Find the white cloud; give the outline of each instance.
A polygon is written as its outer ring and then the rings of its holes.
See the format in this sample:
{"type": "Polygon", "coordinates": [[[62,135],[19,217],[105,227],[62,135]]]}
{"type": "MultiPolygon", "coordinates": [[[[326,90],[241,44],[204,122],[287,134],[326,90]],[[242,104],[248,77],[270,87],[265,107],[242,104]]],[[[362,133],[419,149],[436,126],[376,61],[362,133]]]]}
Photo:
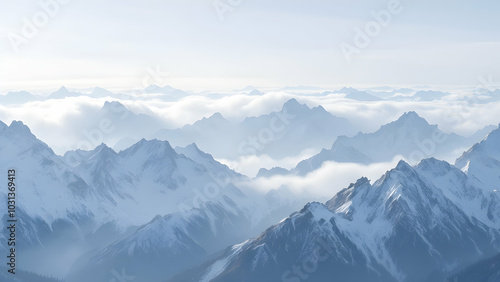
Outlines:
{"type": "Polygon", "coordinates": [[[304,176],[298,176],[294,175],[286,176],[274,176],[270,178],[261,177],[242,184],[245,187],[259,191],[263,193],[285,187],[295,194],[300,194],[318,197],[322,199],[331,198],[339,191],[363,176],[373,181],[377,180],[384,172],[395,167],[401,158],[399,156],[394,158],[391,162],[381,163],[376,163],[368,165],[364,165],[352,163],[325,162],[322,167],[304,176]]]}

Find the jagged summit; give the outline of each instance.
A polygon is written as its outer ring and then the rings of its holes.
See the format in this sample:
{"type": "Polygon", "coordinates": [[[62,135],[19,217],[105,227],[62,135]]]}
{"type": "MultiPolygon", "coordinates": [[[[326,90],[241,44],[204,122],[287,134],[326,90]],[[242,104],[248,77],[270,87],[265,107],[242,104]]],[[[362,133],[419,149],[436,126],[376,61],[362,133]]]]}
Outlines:
{"type": "Polygon", "coordinates": [[[393,127],[403,128],[407,128],[410,130],[420,129],[424,127],[427,127],[432,126],[433,128],[438,127],[434,125],[430,125],[424,118],[420,117],[417,113],[413,111],[408,111],[410,112],[406,112],[402,115],[395,121],[381,127],[388,127],[395,128],[393,127]],[[413,128],[416,127],[418,128],[413,128]]]}
{"type": "Polygon", "coordinates": [[[14,134],[15,134],[18,136],[27,136],[34,137],[34,136],[28,126],[27,126],[21,121],[14,121],[16,120],[12,121],[8,128],[9,133],[14,134]]]}
{"type": "Polygon", "coordinates": [[[352,87],[343,87],[340,89],[333,92],[338,93],[349,93],[354,91],[358,91],[358,90],[352,87]]]}
{"type": "Polygon", "coordinates": [[[108,146],[104,143],[102,143],[94,149],[94,152],[101,154],[117,155],[117,154],[112,148],[108,146]]]}
{"type": "Polygon", "coordinates": [[[190,144],[184,148],[191,149],[198,152],[202,152],[198,147],[196,144],[197,143],[192,143],[190,144]]]}
{"type": "Polygon", "coordinates": [[[406,162],[407,161],[401,160],[397,163],[396,170],[406,170],[411,169],[411,165],[406,162]]]}
{"type": "Polygon", "coordinates": [[[265,94],[257,89],[254,89],[248,93],[248,95],[255,96],[260,96],[265,94]]]}
{"type": "Polygon", "coordinates": [[[214,160],[212,156],[209,154],[199,149],[196,143],[192,143],[183,148],[181,147],[176,147],[175,149],[177,153],[183,154],[187,157],[188,157],[198,162],[200,158],[202,158],[210,160],[214,160]]]}
{"type": "Polygon", "coordinates": [[[65,86],[61,86],[55,93],[68,93],[70,92],[65,86]]]}
{"type": "Polygon", "coordinates": [[[139,148],[145,148],[152,149],[161,148],[165,148],[173,151],[173,149],[170,145],[168,141],[162,141],[155,138],[155,139],[148,140],[144,138],[141,139],[141,140],[131,147],[131,149],[136,147],[139,148]]]}
{"type": "Polygon", "coordinates": [[[422,118],[414,111],[408,111],[410,112],[406,112],[399,118],[402,119],[413,119],[422,118]]]}
{"type": "Polygon", "coordinates": [[[342,89],[335,91],[333,91],[333,93],[337,93],[346,94],[345,98],[347,98],[360,101],[379,101],[384,100],[380,98],[372,95],[364,91],[359,90],[351,87],[343,87],[342,89]]]}
{"type": "Polygon", "coordinates": [[[285,111],[289,113],[302,113],[307,111],[310,110],[308,106],[304,104],[299,103],[295,98],[293,98],[284,103],[284,104],[282,108],[282,111],[285,111]]]}
{"type": "Polygon", "coordinates": [[[51,99],[63,99],[69,97],[75,97],[80,95],[80,93],[76,92],[72,92],[68,90],[65,86],[62,86],[60,89],[55,92],[52,93],[46,98],[51,99]]]}
{"type": "Polygon", "coordinates": [[[100,110],[101,114],[105,114],[103,115],[110,114],[115,114],[120,117],[122,117],[134,114],[127,107],[120,102],[118,101],[106,101],[103,105],[100,110]]]}
{"type": "Polygon", "coordinates": [[[104,105],[103,103],[103,108],[116,107],[125,108],[125,106],[121,103],[118,101],[105,101],[104,105]]]}
{"type": "Polygon", "coordinates": [[[211,115],[208,119],[221,120],[226,120],[220,112],[215,112],[215,113],[211,115]]]}

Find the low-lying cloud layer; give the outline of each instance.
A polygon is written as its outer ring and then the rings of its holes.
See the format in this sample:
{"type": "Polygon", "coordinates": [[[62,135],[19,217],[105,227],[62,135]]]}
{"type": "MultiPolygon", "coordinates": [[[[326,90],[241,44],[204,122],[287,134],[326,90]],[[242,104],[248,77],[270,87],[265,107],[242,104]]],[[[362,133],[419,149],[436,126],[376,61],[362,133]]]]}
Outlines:
{"type": "MultiPolygon", "coordinates": [[[[94,144],[81,148],[82,140],[87,141],[89,133],[98,125],[88,122],[103,106],[106,101],[118,101],[134,114],[143,114],[151,117],[159,123],[141,125],[152,133],[164,128],[177,128],[218,112],[231,122],[239,122],[250,116],[257,116],[280,110],[285,102],[292,98],[311,107],[321,105],[333,115],[346,118],[363,132],[374,132],[382,125],[395,120],[404,112],[415,111],[432,124],[437,124],[442,130],[467,136],[488,125],[496,125],[500,121],[496,113],[500,112],[500,102],[482,103],[479,95],[473,96],[474,92],[467,89],[445,89],[451,94],[443,98],[431,101],[402,101],[384,100],[367,102],[346,98],[344,93],[326,93],[322,90],[308,91],[304,90],[276,91],[271,90],[262,95],[248,95],[241,92],[211,94],[207,93],[192,93],[176,101],[167,101],[158,99],[158,95],[153,95],[154,99],[148,99],[148,94],[132,95],[132,99],[119,99],[115,97],[93,98],[85,96],[43,100],[14,105],[0,105],[0,119],[8,124],[12,120],[20,120],[27,124],[38,138],[45,142],[61,155],[72,149],[89,149],[99,144],[94,144]],[[465,100],[468,96],[473,98],[472,102],[465,100]]],[[[311,156],[318,151],[306,150],[299,155],[280,159],[273,159],[267,156],[240,156],[234,159],[224,159],[220,160],[236,170],[253,177],[261,167],[269,168],[280,166],[289,169],[294,167],[301,160],[311,156]]],[[[132,142],[138,137],[134,136],[127,142],[132,142]]],[[[147,139],[151,136],[141,136],[147,139]]],[[[296,183],[301,183],[297,178],[296,183]]]]}

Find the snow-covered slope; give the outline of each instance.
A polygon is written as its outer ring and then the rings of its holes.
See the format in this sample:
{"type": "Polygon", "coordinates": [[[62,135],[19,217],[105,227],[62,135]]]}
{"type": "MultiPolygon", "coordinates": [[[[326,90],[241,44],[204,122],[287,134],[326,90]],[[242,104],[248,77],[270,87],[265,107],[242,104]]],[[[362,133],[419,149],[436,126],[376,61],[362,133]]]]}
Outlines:
{"type": "Polygon", "coordinates": [[[285,175],[289,174],[289,170],[279,167],[274,167],[270,169],[261,168],[258,172],[256,176],[257,178],[260,177],[271,177],[277,175],[285,175]]]}
{"type": "Polygon", "coordinates": [[[200,262],[209,255],[224,248],[228,245],[236,243],[242,240],[251,233],[251,226],[247,211],[239,209],[238,205],[227,197],[223,200],[218,202],[208,202],[202,207],[181,213],[176,213],[161,217],[157,216],[150,222],[141,227],[133,234],[108,246],[88,260],[79,263],[83,266],[74,268],[70,276],[70,281],[104,281],[109,275],[109,269],[126,269],[130,273],[144,281],[164,281],[172,275],[177,273],[200,262]]]}
{"type": "Polygon", "coordinates": [[[246,196],[230,182],[246,179],[216,161],[209,155],[199,150],[195,144],[173,150],[168,146],[168,142],[155,140],[149,141],[143,140],[137,144],[126,150],[117,154],[103,144],[95,149],[95,154],[83,163],[77,166],[76,171],[82,170],[85,179],[97,187],[116,187],[116,183],[122,185],[118,191],[107,189],[108,193],[116,202],[116,208],[108,207],[111,211],[116,211],[115,218],[133,216],[138,217],[138,211],[144,214],[146,219],[152,211],[168,216],[157,216],[134,233],[118,241],[107,246],[97,253],[92,253],[80,260],[73,268],[70,277],[73,281],[103,280],[109,273],[109,269],[119,269],[123,268],[148,281],[162,281],[185,268],[190,267],[213,253],[262,231],[264,226],[296,207],[296,201],[280,201],[281,196],[268,194],[265,199],[258,200],[246,196]],[[101,178],[98,172],[105,164],[106,178],[101,178]],[[101,185],[103,179],[107,179],[106,185],[101,185]],[[133,179],[127,185],[126,179],[133,179]],[[126,173],[123,168],[130,169],[126,173]]]}
{"type": "Polygon", "coordinates": [[[500,128],[498,128],[493,131],[482,141],[474,146],[457,159],[455,165],[468,174],[472,184],[482,187],[487,191],[500,190],[500,128]]]}
{"type": "MultiPolygon", "coordinates": [[[[50,224],[56,219],[67,217],[70,213],[81,214],[86,214],[90,213],[81,200],[86,198],[90,190],[89,186],[76,174],[65,166],[64,162],[44,143],[35,137],[27,126],[18,121],[13,121],[10,126],[0,122],[0,163],[1,169],[5,172],[11,168],[16,170],[16,181],[20,189],[18,205],[27,215],[33,218],[39,218],[50,224]],[[61,203],[59,199],[65,199],[61,203]]],[[[0,193],[5,194],[7,190],[2,190],[0,193]]]]}
{"type": "Polygon", "coordinates": [[[204,267],[199,268],[174,278],[170,281],[299,281],[303,280],[318,281],[331,281],[337,279],[336,281],[395,281],[383,268],[374,264],[370,265],[361,251],[357,250],[354,244],[338,227],[333,213],[320,203],[309,203],[301,211],[293,214],[278,224],[269,228],[257,238],[229,248],[220,256],[214,259],[204,267]]]}

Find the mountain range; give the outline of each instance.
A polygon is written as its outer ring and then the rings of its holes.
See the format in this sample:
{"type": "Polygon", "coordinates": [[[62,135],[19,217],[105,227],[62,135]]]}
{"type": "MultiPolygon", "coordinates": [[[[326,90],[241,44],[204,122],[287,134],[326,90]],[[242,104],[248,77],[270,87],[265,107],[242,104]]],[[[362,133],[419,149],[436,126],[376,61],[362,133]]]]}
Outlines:
{"type": "MultiPolygon", "coordinates": [[[[485,139],[463,155],[457,162],[477,166],[474,170],[457,167],[433,158],[425,159],[413,166],[403,161],[372,184],[368,179],[362,178],[337,194],[324,204],[313,202],[269,228],[257,237],[229,247],[220,255],[201,265],[175,277],[169,281],[410,281],[444,281],[454,273],[464,270],[457,277],[497,277],[494,270],[488,273],[478,272],[490,266],[498,269],[496,258],[480,262],[500,253],[500,203],[497,174],[491,177],[487,172],[498,164],[500,151],[499,142],[500,129],[496,129],[485,139]],[[482,169],[487,169],[485,173],[479,173],[482,169]]],[[[488,281],[484,280],[449,280],[454,281],[488,281]]]]}
{"type": "Polygon", "coordinates": [[[352,136],[358,131],[347,119],[333,116],[321,106],[310,108],[306,105],[300,103],[295,99],[291,99],[285,103],[280,111],[256,117],[249,117],[237,124],[227,120],[219,113],[214,114],[208,118],[204,118],[191,125],[186,125],[178,129],[169,130],[165,129],[152,136],[161,140],[168,140],[175,146],[183,146],[195,142],[202,150],[210,152],[217,158],[236,159],[241,156],[266,154],[272,157],[279,158],[298,155],[306,149],[320,149],[334,140],[338,136],[343,135],[352,136]]]}
{"type": "MultiPolygon", "coordinates": [[[[292,99],[285,104],[280,112],[246,119],[238,124],[231,123],[218,114],[181,129],[176,134],[193,134],[180,145],[156,139],[141,139],[117,152],[103,142],[93,149],[69,151],[61,157],[34,135],[22,122],[0,123],[0,170],[16,169],[18,233],[21,278],[33,281],[55,281],[54,277],[70,281],[109,281],[121,269],[143,281],[331,281],[332,277],[340,281],[441,281],[463,277],[484,277],[495,280],[500,233],[500,131],[498,127],[481,140],[479,133],[470,138],[444,133],[411,111],[373,133],[338,137],[338,129],[353,130],[347,120],[332,116],[320,106],[311,108],[292,99]],[[203,151],[198,143],[186,143],[188,139],[206,138],[220,141],[219,148],[251,139],[232,138],[230,142],[223,139],[240,127],[258,138],[266,128],[278,136],[273,142],[262,143],[263,149],[278,153],[300,150],[336,140],[332,148],[300,163],[292,173],[303,175],[320,167],[324,161],[371,163],[390,160],[400,155],[411,162],[403,161],[373,182],[362,177],[324,203],[310,202],[304,206],[305,198],[299,198],[282,187],[267,193],[259,193],[246,189],[249,178],[234,171],[203,151]],[[463,153],[453,164],[437,159],[460,150],[473,142],[478,142],[463,153]]],[[[135,121],[152,123],[151,117],[132,113],[118,102],[106,102],[98,114],[89,120],[96,122],[111,118],[117,132],[127,133],[127,126],[138,126],[135,121]]],[[[266,177],[290,172],[280,168],[262,169],[259,174],[266,177]]],[[[0,251],[5,252],[8,229],[2,228],[0,235],[0,251]]],[[[0,227],[4,227],[7,218],[4,214],[0,227]]],[[[8,210],[4,200],[0,209],[8,210]]]]}
{"type": "MultiPolygon", "coordinates": [[[[17,168],[17,185],[23,189],[18,195],[16,213],[22,225],[18,229],[18,240],[24,243],[18,248],[18,255],[23,257],[23,270],[45,275],[65,277],[70,269],[76,273],[80,270],[79,263],[83,261],[87,267],[96,259],[86,260],[95,256],[102,260],[108,258],[117,264],[117,270],[120,262],[112,254],[120,253],[120,242],[138,242],[137,252],[160,249],[156,246],[152,249],[142,249],[162,241],[164,234],[155,229],[172,230],[180,240],[164,246],[164,254],[171,253],[176,246],[181,248],[191,241],[193,250],[200,250],[207,255],[226,246],[229,241],[234,243],[262,230],[270,218],[278,219],[291,209],[261,200],[256,204],[257,198],[250,193],[244,193],[234,184],[246,178],[214,160],[212,156],[199,150],[195,144],[174,149],[165,141],[143,139],[129,148],[118,153],[103,143],[90,151],[77,150],[68,152],[62,157],[55,154],[48,146],[33,135],[28,127],[16,121],[9,126],[0,122],[0,166],[2,170],[17,168]],[[196,232],[199,236],[196,241],[190,239],[196,232]],[[43,260],[42,257],[55,257],[51,260],[43,260]],[[284,211],[274,212],[282,207],[284,211]],[[114,251],[106,252],[105,247],[114,251]],[[262,207],[262,211],[254,210],[262,207]]],[[[3,228],[0,234],[1,250],[5,250],[8,229],[3,228]]],[[[199,252],[193,252],[185,256],[186,263],[201,259],[199,252]]],[[[97,280],[104,280],[109,271],[98,276],[97,280]]],[[[0,202],[0,208],[7,211],[6,202],[0,202]]],[[[133,256],[133,264],[137,265],[140,256],[133,256]]],[[[174,261],[182,262],[177,256],[174,261]]],[[[170,272],[177,268],[168,268],[170,272]]]]}

